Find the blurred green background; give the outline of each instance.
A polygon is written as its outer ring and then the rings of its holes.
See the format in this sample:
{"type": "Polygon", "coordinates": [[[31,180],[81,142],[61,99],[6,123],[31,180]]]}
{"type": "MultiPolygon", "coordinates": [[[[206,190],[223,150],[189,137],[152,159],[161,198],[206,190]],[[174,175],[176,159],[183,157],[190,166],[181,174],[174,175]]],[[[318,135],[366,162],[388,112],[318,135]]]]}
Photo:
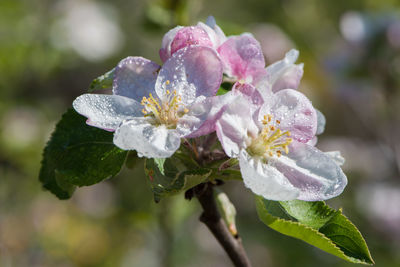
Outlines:
{"type": "MultiPolygon", "coordinates": [[[[342,195],[327,202],[336,208],[343,207],[344,213],[357,225],[367,241],[377,266],[400,266],[400,5],[397,0],[277,1],[246,0],[144,1],[54,0],[1,0],[0,5],[0,266],[139,266],[143,267],[200,266],[231,266],[230,261],[203,224],[197,221],[201,211],[197,202],[184,200],[182,194],[155,205],[140,162],[132,169],[124,168],[119,176],[94,186],[78,189],[71,200],[61,201],[42,189],[38,179],[42,150],[56,122],[76,97],[86,91],[91,80],[111,69],[125,56],[141,56],[160,62],[158,52],[164,32],[177,24],[190,25],[212,14],[226,34],[238,34],[244,31],[253,32],[262,45],[268,63],[278,60],[292,47],[300,50],[300,62],[305,62],[305,74],[300,88],[327,117],[326,133],[319,138],[318,147],[325,151],[340,150],[346,159],[344,169],[349,179],[349,184],[342,195]]],[[[269,229],[258,220],[252,195],[241,183],[234,181],[223,186],[238,210],[238,229],[254,266],[348,266],[352,265],[299,241],[279,234],[269,229]]]]}

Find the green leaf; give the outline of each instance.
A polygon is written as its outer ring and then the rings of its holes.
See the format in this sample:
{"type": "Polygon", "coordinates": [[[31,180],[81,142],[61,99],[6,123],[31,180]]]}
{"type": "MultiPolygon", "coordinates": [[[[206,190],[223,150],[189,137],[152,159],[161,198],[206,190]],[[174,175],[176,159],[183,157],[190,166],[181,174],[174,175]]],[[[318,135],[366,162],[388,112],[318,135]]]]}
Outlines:
{"type": "Polygon", "coordinates": [[[229,90],[225,89],[221,87],[220,87],[216,94],[217,95],[223,95],[229,92],[229,90]]]}
{"type": "Polygon", "coordinates": [[[298,200],[277,202],[264,199],[257,196],[256,201],[258,216],[267,226],[281,233],[304,241],[327,252],[350,262],[365,264],[374,264],[366,243],[358,229],[343,215],[341,210],[334,210],[321,201],[319,202],[307,202],[298,200]]]}
{"type": "Polygon", "coordinates": [[[154,194],[154,199],[157,203],[164,197],[176,194],[184,191],[206,181],[211,174],[212,170],[208,169],[202,169],[186,170],[185,168],[177,158],[173,157],[166,159],[146,159],[145,164],[145,173],[149,179],[152,190],[154,194]]]}
{"type": "Polygon", "coordinates": [[[103,75],[93,80],[89,87],[88,92],[92,92],[97,90],[108,89],[112,87],[113,80],[114,76],[115,69],[113,69],[103,75]]]}
{"type": "Polygon", "coordinates": [[[70,198],[76,186],[85,186],[97,183],[105,179],[116,175],[120,170],[126,158],[127,152],[116,147],[112,142],[113,134],[109,132],[93,127],[86,125],[86,118],[76,113],[73,109],[69,109],[62,117],[45,148],[43,154],[42,166],[39,175],[39,179],[42,183],[44,188],[49,190],[59,198],[64,199],[70,198]]]}

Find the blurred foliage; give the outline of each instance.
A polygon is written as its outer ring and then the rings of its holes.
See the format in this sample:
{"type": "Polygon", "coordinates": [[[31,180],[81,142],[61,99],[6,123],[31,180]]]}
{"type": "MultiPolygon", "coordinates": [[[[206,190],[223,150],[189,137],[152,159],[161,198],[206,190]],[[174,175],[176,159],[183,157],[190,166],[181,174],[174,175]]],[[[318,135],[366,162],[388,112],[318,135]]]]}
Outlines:
{"type": "MultiPolygon", "coordinates": [[[[198,220],[200,210],[196,201],[187,201],[180,195],[154,203],[149,182],[144,173],[142,160],[131,162],[119,176],[92,187],[79,188],[71,200],[61,201],[41,189],[38,177],[42,149],[55,125],[75,97],[87,91],[92,80],[114,67],[119,60],[129,55],[139,55],[159,62],[158,52],[163,34],[176,24],[194,24],[212,14],[227,35],[251,30],[262,44],[266,58],[269,63],[282,57],[287,50],[296,46],[300,51],[300,62],[305,62],[305,74],[300,88],[327,117],[327,128],[318,145],[322,150],[341,150],[346,160],[344,167],[350,182],[343,195],[328,202],[331,206],[343,207],[344,212],[360,229],[369,245],[377,266],[400,266],[400,230],[400,139],[400,7],[397,0],[282,1],[174,0],[133,1],[67,0],[2,0],[0,4],[0,260],[1,266],[230,266],[229,261],[210,233],[198,220]]],[[[254,266],[310,266],[350,266],[352,265],[296,240],[267,229],[257,217],[252,195],[238,182],[232,181],[221,187],[229,196],[237,211],[237,227],[254,266]]]]}

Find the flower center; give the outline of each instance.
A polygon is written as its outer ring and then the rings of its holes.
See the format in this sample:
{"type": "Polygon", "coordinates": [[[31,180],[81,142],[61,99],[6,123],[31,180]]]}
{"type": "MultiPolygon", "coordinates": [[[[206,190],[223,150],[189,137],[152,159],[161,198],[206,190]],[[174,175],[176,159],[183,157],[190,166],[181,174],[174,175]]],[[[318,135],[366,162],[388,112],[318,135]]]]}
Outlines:
{"type": "MultiPolygon", "coordinates": [[[[150,117],[154,118],[156,124],[164,124],[168,128],[175,128],[177,124],[180,117],[181,117],[189,111],[184,105],[181,97],[176,90],[172,91],[167,90],[162,100],[154,98],[150,92],[149,97],[143,97],[141,103],[144,107],[142,111],[145,117],[150,117]]],[[[167,85],[170,83],[168,79],[166,83],[167,85]]]]}
{"type": "Polygon", "coordinates": [[[262,121],[264,127],[261,131],[256,138],[254,138],[250,144],[247,149],[251,155],[267,157],[272,157],[275,155],[279,158],[284,151],[287,155],[289,152],[289,144],[294,140],[291,138],[289,138],[291,134],[290,131],[283,131],[277,127],[279,127],[280,121],[278,120],[273,121],[273,116],[269,114],[265,115],[262,121]]]}

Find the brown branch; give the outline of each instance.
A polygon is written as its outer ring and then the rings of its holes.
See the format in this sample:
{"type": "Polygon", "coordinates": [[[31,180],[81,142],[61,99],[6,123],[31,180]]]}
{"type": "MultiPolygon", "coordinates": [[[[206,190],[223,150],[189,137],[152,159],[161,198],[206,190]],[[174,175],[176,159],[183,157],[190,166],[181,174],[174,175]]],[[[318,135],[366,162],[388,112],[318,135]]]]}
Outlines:
{"type": "Polygon", "coordinates": [[[206,184],[201,184],[194,188],[196,197],[197,197],[203,209],[203,213],[200,217],[200,221],[204,223],[209,229],[224,249],[236,267],[251,267],[251,264],[243,247],[241,240],[239,236],[234,236],[230,233],[226,224],[221,217],[216,204],[213,192],[212,184],[208,183],[206,184]]]}

